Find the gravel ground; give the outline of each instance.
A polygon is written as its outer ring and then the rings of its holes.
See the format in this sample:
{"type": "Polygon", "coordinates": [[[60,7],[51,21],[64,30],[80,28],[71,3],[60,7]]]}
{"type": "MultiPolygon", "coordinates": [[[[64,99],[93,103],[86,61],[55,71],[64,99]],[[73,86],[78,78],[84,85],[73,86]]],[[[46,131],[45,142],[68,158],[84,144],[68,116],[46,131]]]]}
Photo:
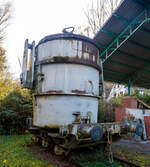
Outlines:
{"type": "Polygon", "coordinates": [[[150,142],[146,141],[148,142],[138,142],[131,140],[123,140],[123,139],[118,142],[114,142],[113,145],[113,150],[114,154],[118,155],[118,156],[122,157],[122,158],[132,162],[142,167],[150,167],[150,142]]]}

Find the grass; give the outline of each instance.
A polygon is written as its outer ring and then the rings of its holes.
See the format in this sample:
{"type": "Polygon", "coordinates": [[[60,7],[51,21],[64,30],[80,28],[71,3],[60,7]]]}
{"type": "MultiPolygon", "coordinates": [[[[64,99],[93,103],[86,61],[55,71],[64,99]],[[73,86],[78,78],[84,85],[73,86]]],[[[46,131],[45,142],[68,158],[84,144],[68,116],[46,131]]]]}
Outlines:
{"type": "Polygon", "coordinates": [[[129,151],[121,149],[115,148],[114,153],[115,151],[115,154],[121,157],[126,160],[138,165],[141,167],[149,167],[150,165],[150,155],[148,155],[138,152],[135,151],[130,149],[129,151]]]}
{"type": "Polygon", "coordinates": [[[94,149],[97,151],[95,151],[91,153],[91,152],[87,154],[80,154],[78,160],[80,161],[81,165],[83,165],[85,167],[121,167],[121,165],[118,165],[118,164],[114,162],[115,163],[109,163],[108,158],[108,157],[107,153],[101,150],[98,150],[94,149]]]}
{"type": "Polygon", "coordinates": [[[28,145],[32,136],[30,135],[15,135],[13,136],[1,136],[0,139],[0,167],[55,167],[55,166],[46,161],[41,159],[37,159],[29,150],[27,147],[27,143],[28,145]]]}

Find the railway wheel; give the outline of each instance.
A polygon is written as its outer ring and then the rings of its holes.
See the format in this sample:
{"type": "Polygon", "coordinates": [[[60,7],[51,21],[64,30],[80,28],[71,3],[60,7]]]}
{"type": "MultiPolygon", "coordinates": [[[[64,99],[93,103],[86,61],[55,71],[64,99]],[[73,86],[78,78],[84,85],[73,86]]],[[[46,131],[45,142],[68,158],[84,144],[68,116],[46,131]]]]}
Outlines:
{"type": "Polygon", "coordinates": [[[57,145],[55,145],[54,148],[54,153],[57,155],[63,155],[65,152],[65,150],[61,147],[57,145]]]}
{"type": "Polygon", "coordinates": [[[47,140],[42,139],[42,146],[46,148],[50,145],[49,144],[47,140]]]}
{"type": "Polygon", "coordinates": [[[34,136],[31,140],[32,142],[36,144],[41,145],[42,142],[40,137],[34,136]]]}

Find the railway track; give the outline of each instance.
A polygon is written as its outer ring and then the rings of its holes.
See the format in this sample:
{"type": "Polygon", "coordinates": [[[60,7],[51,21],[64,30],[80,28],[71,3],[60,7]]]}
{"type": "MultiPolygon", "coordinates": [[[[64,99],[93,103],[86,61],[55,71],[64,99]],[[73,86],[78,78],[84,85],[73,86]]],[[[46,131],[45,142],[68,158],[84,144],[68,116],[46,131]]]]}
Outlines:
{"type": "MultiPolygon", "coordinates": [[[[41,157],[45,159],[45,160],[49,160],[58,167],[86,167],[84,164],[84,166],[82,165],[80,160],[79,159],[79,154],[81,153],[86,156],[88,153],[88,155],[92,154],[93,155],[96,150],[88,150],[90,149],[82,150],[75,150],[70,154],[67,156],[59,156],[55,155],[52,151],[48,150],[47,151],[42,147],[38,145],[31,145],[29,146],[31,150],[35,155],[36,156],[41,158],[41,157]],[[40,151],[41,149],[43,150],[42,152],[40,151]]],[[[121,165],[125,167],[141,167],[138,165],[123,159],[120,157],[114,154],[113,159],[121,165]]],[[[99,161],[103,161],[101,160],[103,159],[99,158],[99,161]]],[[[94,161],[94,156],[93,158],[93,163],[94,161]]],[[[96,160],[97,162],[98,160],[98,159],[96,160]]]]}
{"type": "Polygon", "coordinates": [[[75,157],[70,157],[68,158],[69,160],[70,165],[73,165],[77,167],[85,167],[79,163],[75,157]]]}
{"type": "MultiPolygon", "coordinates": [[[[141,167],[138,165],[123,159],[116,156],[114,156],[114,160],[116,160],[119,164],[124,166],[127,167],[141,167]]],[[[79,163],[79,161],[78,163],[76,159],[71,159],[71,166],[73,163],[74,166],[79,167],[86,167],[82,165],[79,163]]]]}
{"type": "MultiPolygon", "coordinates": [[[[115,160],[120,164],[126,167],[141,167],[138,165],[133,163],[118,157],[114,156],[114,160],[115,160]]],[[[73,158],[73,159],[70,160],[71,164],[70,162],[71,166],[72,164],[77,167],[86,167],[82,165],[78,162],[77,161],[77,160],[73,158]]]]}
{"type": "Polygon", "coordinates": [[[123,165],[125,165],[131,167],[140,167],[140,166],[129,161],[125,160],[120,157],[119,157],[116,155],[113,156],[114,160],[115,160],[122,164],[123,165]]]}
{"type": "MultiPolygon", "coordinates": [[[[116,154],[115,156],[114,154],[113,159],[119,163],[119,164],[124,166],[125,167],[140,167],[140,166],[131,162],[127,160],[122,159],[124,158],[118,157],[116,154]]],[[[77,167],[86,167],[82,165],[81,165],[77,159],[76,158],[75,159],[76,155],[72,156],[69,156],[68,158],[71,163],[71,165],[73,165],[77,167]]]]}
{"type": "Polygon", "coordinates": [[[128,161],[116,156],[114,156],[114,160],[118,161],[118,162],[122,164],[120,165],[125,165],[131,167],[141,167],[138,165],[128,161]]]}

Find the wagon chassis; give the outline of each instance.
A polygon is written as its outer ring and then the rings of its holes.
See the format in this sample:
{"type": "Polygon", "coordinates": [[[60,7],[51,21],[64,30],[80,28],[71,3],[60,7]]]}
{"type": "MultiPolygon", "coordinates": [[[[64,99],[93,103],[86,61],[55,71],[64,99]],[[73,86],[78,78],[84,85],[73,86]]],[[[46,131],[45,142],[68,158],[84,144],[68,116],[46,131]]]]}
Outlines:
{"type": "MultiPolygon", "coordinates": [[[[110,144],[110,138],[112,138],[113,135],[117,134],[119,138],[120,136],[121,138],[121,134],[124,134],[130,131],[131,132],[135,132],[135,128],[131,128],[131,126],[130,124],[120,123],[97,123],[95,124],[79,124],[77,125],[79,126],[93,126],[93,127],[97,126],[101,126],[103,130],[103,135],[100,140],[97,141],[93,140],[90,134],[86,135],[80,135],[80,136],[73,134],[70,133],[72,132],[63,135],[59,133],[59,129],[52,129],[46,128],[32,127],[29,129],[31,133],[35,136],[34,138],[34,142],[39,144],[46,148],[48,148],[53,151],[56,155],[61,155],[63,154],[68,155],[69,152],[74,149],[78,148],[91,147],[102,144],[103,146],[107,146],[105,145],[110,144]],[[110,136],[112,136],[108,138],[108,135],[110,136]]],[[[77,124],[73,124],[70,126],[76,126],[77,124]]]]}

